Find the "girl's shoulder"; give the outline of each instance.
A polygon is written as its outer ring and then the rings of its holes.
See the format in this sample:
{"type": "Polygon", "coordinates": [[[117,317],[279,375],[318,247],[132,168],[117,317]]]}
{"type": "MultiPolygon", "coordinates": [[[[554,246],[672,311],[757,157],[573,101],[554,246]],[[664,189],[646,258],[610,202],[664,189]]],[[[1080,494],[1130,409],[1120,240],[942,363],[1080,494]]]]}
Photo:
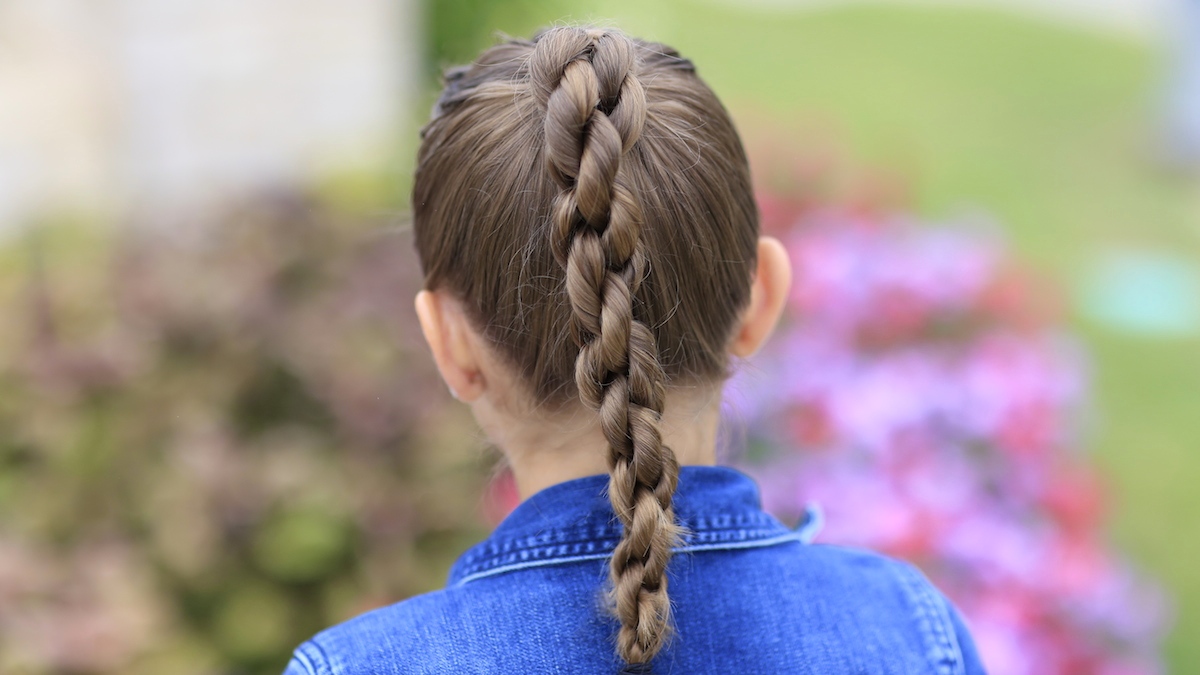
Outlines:
{"type": "MultiPolygon", "coordinates": [[[[668,665],[662,672],[725,672],[732,667],[755,672],[808,672],[815,668],[824,673],[978,675],[984,672],[970,634],[957,610],[916,567],[866,550],[794,541],[779,545],[744,549],[732,547],[676,554],[670,577],[677,635],[660,658],[668,665]]],[[[297,649],[286,675],[349,675],[361,673],[492,673],[524,668],[529,672],[617,672],[611,648],[612,620],[603,605],[604,560],[527,568],[453,586],[370,612],[322,632],[297,649]],[[528,670],[530,663],[545,669],[528,670]]]]}

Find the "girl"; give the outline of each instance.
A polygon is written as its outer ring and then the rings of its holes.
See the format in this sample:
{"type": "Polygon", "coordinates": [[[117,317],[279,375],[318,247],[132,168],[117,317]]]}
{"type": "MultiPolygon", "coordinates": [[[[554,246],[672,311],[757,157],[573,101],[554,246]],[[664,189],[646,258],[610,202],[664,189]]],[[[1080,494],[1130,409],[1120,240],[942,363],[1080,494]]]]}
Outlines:
{"type": "Polygon", "coordinates": [[[511,465],[523,501],[489,538],[456,561],[446,589],[384,608],[323,632],[296,650],[288,675],[411,673],[982,673],[975,649],[956,611],[913,567],[864,552],[809,544],[814,522],[792,531],[761,510],[755,484],[741,473],[714,466],[721,389],[732,357],[748,357],[764,342],[782,312],[790,280],[789,258],[777,240],[760,238],[747,161],[727,112],[688,62],[668,47],[633,40],[613,30],[560,27],[487,49],[473,65],[453,70],[422,136],[413,196],[416,244],[425,273],[425,289],[416,298],[417,315],[441,375],[511,465]]]}

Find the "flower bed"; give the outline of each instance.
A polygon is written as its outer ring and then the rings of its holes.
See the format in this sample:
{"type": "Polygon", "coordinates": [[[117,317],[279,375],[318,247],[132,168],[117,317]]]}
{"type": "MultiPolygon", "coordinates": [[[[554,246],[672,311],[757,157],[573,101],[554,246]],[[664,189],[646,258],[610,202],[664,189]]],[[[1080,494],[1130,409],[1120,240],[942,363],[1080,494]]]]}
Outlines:
{"type": "Polygon", "coordinates": [[[997,236],[984,228],[931,226],[865,211],[792,209],[765,198],[766,227],[784,239],[796,271],[786,322],[764,351],[743,367],[729,388],[730,446],[738,464],[760,480],[767,509],[786,519],[798,519],[810,501],[822,506],[826,524],[817,541],[867,547],[917,563],[963,610],[991,672],[997,675],[1137,674],[1162,672],[1158,646],[1165,634],[1161,593],[1134,573],[1104,541],[1104,485],[1084,453],[1088,387],[1086,358],[1079,344],[1054,321],[1052,294],[1015,269],[997,236]]]}

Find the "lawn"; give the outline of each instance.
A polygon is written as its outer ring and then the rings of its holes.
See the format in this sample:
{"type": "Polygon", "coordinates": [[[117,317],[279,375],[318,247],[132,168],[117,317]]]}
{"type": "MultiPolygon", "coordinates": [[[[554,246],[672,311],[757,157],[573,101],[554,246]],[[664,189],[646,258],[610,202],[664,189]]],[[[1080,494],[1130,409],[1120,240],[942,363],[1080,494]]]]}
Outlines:
{"type": "Polygon", "coordinates": [[[1065,293],[1064,315],[1089,348],[1094,360],[1095,406],[1089,448],[1111,481],[1111,536],[1144,570],[1161,580],[1173,596],[1178,623],[1166,647],[1172,672],[1200,672],[1200,489],[1200,453],[1187,451],[1200,445],[1200,340],[1195,335],[1169,338],[1130,334],[1089,319],[1076,309],[1075,290],[1100,258],[1113,249],[1164,252],[1200,261],[1200,195],[1195,182],[1165,172],[1155,164],[1154,102],[1162,68],[1160,54],[1136,40],[1042,23],[985,10],[857,6],[816,11],[756,10],[685,0],[645,3],[606,3],[602,14],[630,32],[672,44],[697,63],[701,73],[729,105],[749,139],[785,134],[795,146],[835,146],[854,163],[889,171],[904,182],[915,212],[934,219],[981,209],[1002,223],[1017,254],[1065,293]]]}

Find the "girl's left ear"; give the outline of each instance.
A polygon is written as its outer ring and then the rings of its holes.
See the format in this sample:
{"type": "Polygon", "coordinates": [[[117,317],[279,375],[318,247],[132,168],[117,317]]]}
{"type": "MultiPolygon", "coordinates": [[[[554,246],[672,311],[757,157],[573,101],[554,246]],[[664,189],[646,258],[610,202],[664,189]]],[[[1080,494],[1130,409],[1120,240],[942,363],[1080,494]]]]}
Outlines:
{"type": "Polygon", "coordinates": [[[790,292],[792,274],[789,256],[783,245],[775,237],[759,237],[757,252],[757,262],[755,275],[752,285],[750,301],[743,313],[739,327],[729,347],[729,352],[735,356],[745,358],[753,355],[763,345],[778,323],[790,292]]]}

